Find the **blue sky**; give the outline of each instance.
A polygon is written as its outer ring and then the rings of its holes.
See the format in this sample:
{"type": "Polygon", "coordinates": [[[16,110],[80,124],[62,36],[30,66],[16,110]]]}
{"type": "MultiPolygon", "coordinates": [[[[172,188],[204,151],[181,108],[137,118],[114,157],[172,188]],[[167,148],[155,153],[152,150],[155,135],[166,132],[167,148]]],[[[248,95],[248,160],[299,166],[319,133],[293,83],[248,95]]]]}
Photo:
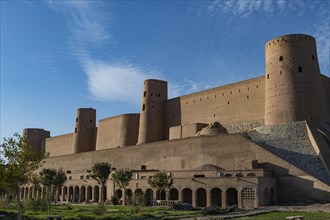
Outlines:
{"type": "Polygon", "coordinates": [[[139,112],[143,80],[149,78],[155,78],[167,80],[169,84],[169,98],[263,75],[265,71],[264,58],[264,45],[269,39],[282,35],[296,33],[310,34],[317,39],[318,52],[322,74],[329,76],[330,31],[329,26],[329,0],[244,0],[196,1],[11,1],[1,0],[1,140],[28,127],[44,128],[51,131],[52,136],[73,132],[74,128],[76,109],[82,107],[97,108],[97,120],[125,113],[139,112]]]}

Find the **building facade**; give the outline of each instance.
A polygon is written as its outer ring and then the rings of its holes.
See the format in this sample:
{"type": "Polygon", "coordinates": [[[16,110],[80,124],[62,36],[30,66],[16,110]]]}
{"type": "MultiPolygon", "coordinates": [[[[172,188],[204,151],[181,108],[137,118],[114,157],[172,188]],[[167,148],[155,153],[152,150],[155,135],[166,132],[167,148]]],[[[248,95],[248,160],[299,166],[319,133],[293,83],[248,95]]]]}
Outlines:
{"type": "MultiPolygon", "coordinates": [[[[135,192],[141,191],[147,195],[147,204],[160,205],[168,205],[165,196],[149,186],[146,180],[159,170],[165,170],[173,174],[174,184],[169,193],[169,203],[186,202],[198,206],[216,205],[225,207],[236,203],[241,207],[250,208],[278,203],[301,202],[307,201],[320,202],[330,202],[330,79],[320,73],[315,40],[312,36],[301,34],[294,34],[274,38],[266,43],[266,72],[264,76],[174,98],[167,99],[167,82],[154,79],[144,80],[140,113],[120,115],[100,120],[96,128],[96,110],[89,108],[78,109],[73,133],[52,137],[46,130],[29,128],[23,130],[23,134],[37,150],[50,153],[50,157],[45,160],[44,167],[62,169],[67,173],[68,180],[57,196],[60,202],[97,202],[101,197],[100,186],[90,178],[88,171],[97,162],[109,162],[114,169],[129,168],[135,172],[126,193],[130,199],[135,192]],[[318,163],[312,167],[299,166],[299,159],[307,155],[318,163]],[[294,135],[303,133],[296,142],[283,138],[288,131],[288,125],[294,135]],[[276,142],[257,140],[256,137],[262,138],[266,129],[269,138],[276,129],[276,142]],[[292,147],[284,150],[281,145],[292,147]],[[286,155],[292,155],[291,159],[286,155]]],[[[114,196],[121,198],[123,193],[110,179],[104,193],[107,198],[114,196]]],[[[23,199],[43,195],[43,190],[35,191],[28,186],[22,188],[21,195],[23,199]]]]}

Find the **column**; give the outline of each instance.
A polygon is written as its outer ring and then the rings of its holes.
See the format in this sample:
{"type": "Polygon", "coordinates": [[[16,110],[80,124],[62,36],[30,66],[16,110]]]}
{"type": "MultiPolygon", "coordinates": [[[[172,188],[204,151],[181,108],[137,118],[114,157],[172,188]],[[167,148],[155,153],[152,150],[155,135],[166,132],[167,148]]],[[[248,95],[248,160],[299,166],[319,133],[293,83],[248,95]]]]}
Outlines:
{"type": "Polygon", "coordinates": [[[225,191],[222,191],[221,195],[222,193],[221,199],[222,197],[222,208],[226,208],[227,206],[227,200],[226,189],[225,191]]]}
{"type": "Polygon", "coordinates": [[[206,207],[207,207],[211,206],[211,192],[208,190],[206,190],[206,207]]]}
{"type": "Polygon", "coordinates": [[[196,189],[192,190],[192,206],[196,207],[197,206],[196,203],[196,190],[194,190],[196,189]]]}
{"type": "Polygon", "coordinates": [[[238,197],[237,195],[238,201],[238,208],[242,208],[243,207],[242,200],[242,193],[241,195],[242,191],[242,188],[238,188],[237,190],[239,191],[237,191],[238,197]]]}

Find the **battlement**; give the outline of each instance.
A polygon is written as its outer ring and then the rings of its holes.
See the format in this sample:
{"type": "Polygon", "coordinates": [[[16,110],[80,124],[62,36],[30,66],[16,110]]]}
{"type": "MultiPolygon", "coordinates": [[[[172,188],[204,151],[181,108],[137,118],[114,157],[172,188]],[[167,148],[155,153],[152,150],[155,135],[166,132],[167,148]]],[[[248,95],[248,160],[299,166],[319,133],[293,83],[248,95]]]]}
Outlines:
{"type": "Polygon", "coordinates": [[[315,43],[315,38],[309,35],[303,34],[288,34],[290,35],[285,35],[274,38],[266,42],[268,43],[265,44],[265,48],[272,47],[270,46],[275,45],[279,43],[288,43],[297,42],[310,41],[313,43],[315,43]]]}

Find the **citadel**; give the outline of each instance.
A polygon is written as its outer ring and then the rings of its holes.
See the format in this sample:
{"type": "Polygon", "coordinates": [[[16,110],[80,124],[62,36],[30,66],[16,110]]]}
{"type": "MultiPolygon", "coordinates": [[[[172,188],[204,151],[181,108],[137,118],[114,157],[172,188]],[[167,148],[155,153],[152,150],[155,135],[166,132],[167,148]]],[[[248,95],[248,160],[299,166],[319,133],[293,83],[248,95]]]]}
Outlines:
{"type": "MultiPolygon", "coordinates": [[[[101,187],[89,175],[88,171],[96,162],[109,162],[113,169],[130,168],[134,174],[126,193],[129,198],[137,191],[142,191],[148,198],[148,205],[168,205],[179,202],[190,203],[194,206],[203,207],[213,205],[225,207],[235,204],[242,208],[251,208],[276,204],[326,202],[330,202],[330,78],[320,73],[315,39],[311,36],[302,34],[292,34],[278,37],[270,40],[265,44],[265,75],[255,78],[174,98],[168,100],[167,81],[152,79],[144,80],[140,113],[125,114],[99,120],[96,128],[96,110],[91,108],[78,108],[73,133],[51,137],[50,132],[42,129],[29,128],[23,129],[23,134],[35,148],[50,155],[45,161],[43,168],[62,168],[66,173],[68,180],[56,196],[60,202],[83,203],[98,202],[101,197],[101,187]],[[175,181],[169,192],[168,202],[163,192],[159,193],[149,185],[147,180],[159,170],[165,170],[171,174],[175,181]]],[[[104,194],[108,200],[113,196],[121,199],[123,192],[109,179],[104,194]]],[[[43,196],[45,190],[35,191],[27,185],[21,189],[21,199],[43,196]]]]}

